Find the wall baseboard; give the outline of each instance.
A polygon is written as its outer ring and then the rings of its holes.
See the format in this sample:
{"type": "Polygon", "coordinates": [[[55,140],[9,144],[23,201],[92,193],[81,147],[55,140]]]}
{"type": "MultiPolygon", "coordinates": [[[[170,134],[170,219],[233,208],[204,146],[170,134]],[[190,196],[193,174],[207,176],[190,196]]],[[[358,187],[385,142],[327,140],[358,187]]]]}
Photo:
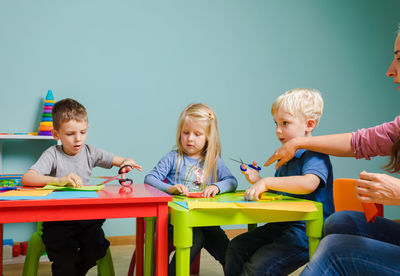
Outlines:
{"type": "MultiPolygon", "coordinates": [[[[107,237],[107,238],[112,246],[125,245],[135,245],[136,241],[136,236],[134,235],[130,235],[126,236],[113,236],[107,237]]],[[[248,230],[246,229],[227,229],[225,231],[229,239],[231,239],[242,233],[246,232],[248,230]]]]}

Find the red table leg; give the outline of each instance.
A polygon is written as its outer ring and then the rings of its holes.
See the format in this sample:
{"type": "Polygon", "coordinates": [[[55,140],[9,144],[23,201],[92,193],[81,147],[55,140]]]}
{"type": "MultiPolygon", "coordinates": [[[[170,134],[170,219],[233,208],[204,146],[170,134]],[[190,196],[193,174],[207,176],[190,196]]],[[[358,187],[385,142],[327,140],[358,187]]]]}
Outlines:
{"type": "Polygon", "coordinates": [[[144,219],[142,218],[137,218],[136,221],[136,275],[139,276],[143,276],[144,274],[144,219]]]}
{"type": "Polygon", "coordinates": [[[156,243],[156,250],[157,254],[156,255],[156,275],[167,275],[168,267],[168,206],[160,205],[158,207],[158,213],[156,227],[156,236],[157,234],[156,243]]]}
{"type": "Polygon", "coordinates": [[[0,275],[4,275],[2,274],[3,262],[3,224],[0,224],[0,275]]]}

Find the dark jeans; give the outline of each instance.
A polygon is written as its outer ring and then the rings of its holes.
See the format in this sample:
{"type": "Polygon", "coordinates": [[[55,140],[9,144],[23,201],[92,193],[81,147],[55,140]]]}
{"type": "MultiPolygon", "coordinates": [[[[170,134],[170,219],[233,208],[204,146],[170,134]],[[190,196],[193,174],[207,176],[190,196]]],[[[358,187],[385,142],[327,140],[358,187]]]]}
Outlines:
{"type": "Polygon", "coordinates": [[[91,267],[95,266],[98,259],[104,257],[109,246],[109,242],[105,237],[102,228],[104,220],[83,220],[79,221],[43,222],[43,234],[42,238],[45,245],[47,254],[52,264],[52,270],[53,276],[84,276],[91,267]]]}
{"type": "Polygon", "coordinates": [[[225,275],[229,276],[244,275],[252,275],[256,276],[269,275],[287,275],[303,265],[308,261],[308,239],[305,233],[305,224],[296,222],[286,222],[284,223],[268,223],[253,230],[240,235],[230,241],[226,254],[225,275]]]}
{"type": "MultiPolygon", "coordinates": [[[[225,261],[225,254],[227,246],[228,246],[229,240],[222,228],[218,226],[211,226],[209,227],[197,227],[193,228],[193,244],[190,250],[190,263],[192,263],[203,247],[224,267],[225,261]]],[[[175,253],[168,267],[168,276],[176,276],[176,258],[175,253]]],[[[173,226],[169,224],[168,235],[170,240],[173,240],[173,226]]]]}
{"type": "Polygon", "coordinates": [[[360,212],[348,211],[342,211],[331,215],[326,221],[324,225],[324,237],[321,241],[314,255],[309,263],[303,271],[301,275],[358,275],[373,276],[400,275],[400,224],[391,220],[380,217],[378,217],[374,223],[367,223],[364,214],[360,212]]]}

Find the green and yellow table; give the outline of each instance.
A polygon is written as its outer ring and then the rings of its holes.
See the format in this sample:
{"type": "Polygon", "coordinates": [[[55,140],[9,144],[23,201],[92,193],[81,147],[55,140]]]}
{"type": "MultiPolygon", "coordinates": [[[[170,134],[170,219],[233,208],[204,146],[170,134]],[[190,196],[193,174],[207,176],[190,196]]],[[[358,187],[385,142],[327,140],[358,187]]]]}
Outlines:
{"type": "MultiPolygon", "coordinates": [[[[193,234],[192,227],[244,224],[255,225],[258,223],[263,223],[293,221],[305,221],[306,225],[306,233],[309,239],[309,253],[310,259],[318,245],[322,234],[323,216],[322,205],[321,203],[284,196],[270,200],[266,200],[247,204],[243,202],[243,192],[237,192],[218,195],[214,198],[188,198],[181,196],[174,196],[174,202],[169,202],[170,223],[174,226],[174,245],[176,248],[176,271],[178,276],[188,276],[190,269],[190,247],[192,246],[193,234]],[[187,201],[190,209],[183,207],[175,202],[187,201]]],[[[277,195],[265,193],[263,198],[273,197],[277,195]]]]}

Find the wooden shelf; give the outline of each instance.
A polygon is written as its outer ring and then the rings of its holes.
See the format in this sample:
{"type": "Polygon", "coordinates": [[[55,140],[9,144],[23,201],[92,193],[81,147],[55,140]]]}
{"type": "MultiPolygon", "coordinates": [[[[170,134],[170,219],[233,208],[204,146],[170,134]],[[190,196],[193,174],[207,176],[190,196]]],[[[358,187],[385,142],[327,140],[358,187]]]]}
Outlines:
{"type": "Polygon", "coordinates": [[[48,136],[30,135],[0,135],[0,139],[4,140],[13,139],[25,139],[42,140],[54,140],[53,136],[48,136]]]}

